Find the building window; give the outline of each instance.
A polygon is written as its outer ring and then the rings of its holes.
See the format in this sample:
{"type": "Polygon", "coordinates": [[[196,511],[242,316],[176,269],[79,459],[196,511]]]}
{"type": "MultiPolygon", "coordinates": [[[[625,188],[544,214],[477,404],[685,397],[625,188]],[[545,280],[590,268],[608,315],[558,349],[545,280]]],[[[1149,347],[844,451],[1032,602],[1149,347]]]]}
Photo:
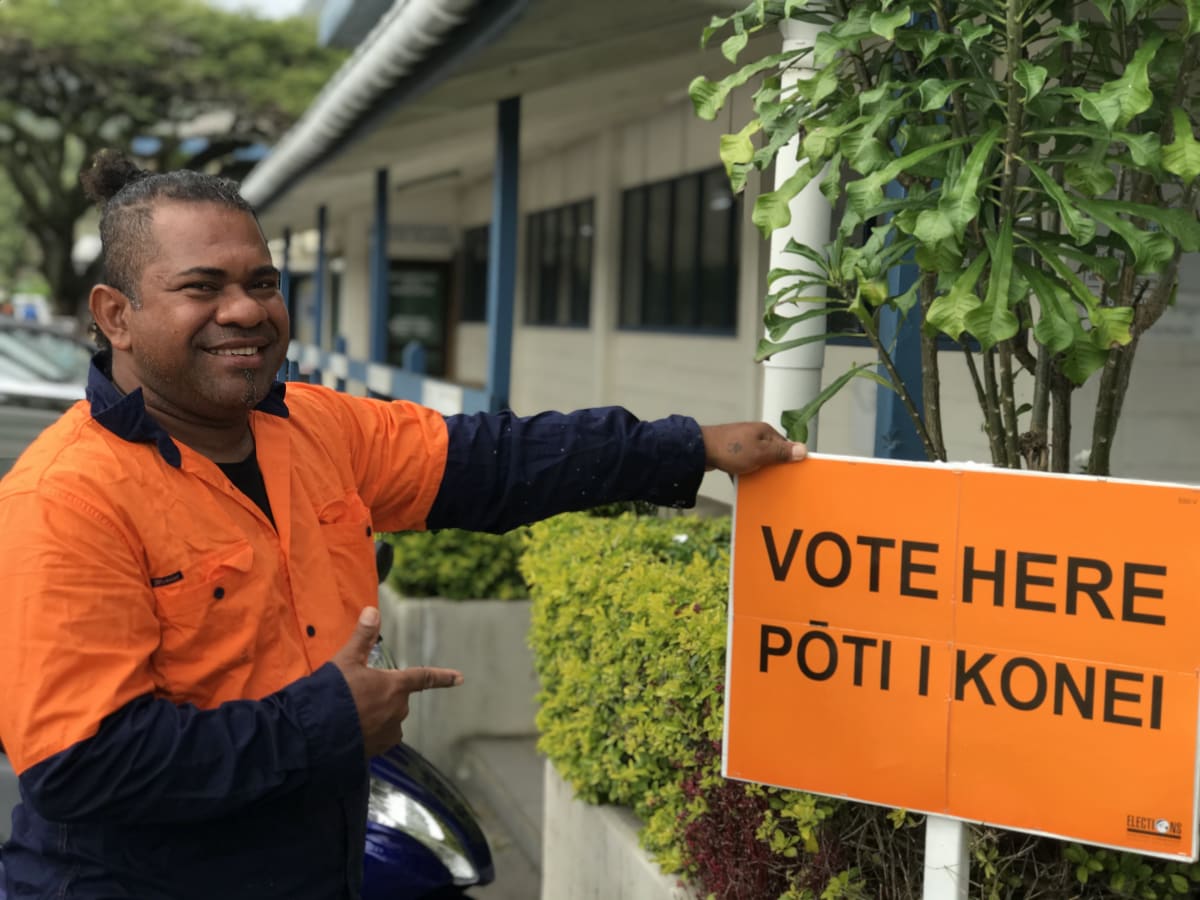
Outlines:
{"type": "Polygon", "coordinates": [[[526,320],[527,324],[580,327],[587,327],[589,323],[593,249],[593,201],[589,200],[530,214],[526,221],[526,320]]]}
{"type": "Polygon", "coordinates": [[[487,277],[490,227],[486,224],[464,230],[462,243],[461,298],[460,322],[482,322],[486,320],[487,295],[487,277]]]}
{"type": "Polygon", "coordinates": [[[620,326],[628,328],[733,334],[736,329],[738,266],[738,230],[741,202],[730,190],[723,168],[713,169],[627,190],[623,193],[620,326]]]}

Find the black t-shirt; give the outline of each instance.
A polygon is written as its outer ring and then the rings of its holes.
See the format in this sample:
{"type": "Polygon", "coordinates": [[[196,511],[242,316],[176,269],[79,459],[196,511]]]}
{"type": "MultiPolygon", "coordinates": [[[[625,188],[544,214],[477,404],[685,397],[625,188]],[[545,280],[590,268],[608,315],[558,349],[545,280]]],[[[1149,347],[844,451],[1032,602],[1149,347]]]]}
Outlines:
{"type": "Polygon", "coordinates": [[[221,463],[217,464],[235,486],[256,503],[275,527],[274,520],[261,471],[257,461],[256,455],[253,451],[246,459],[236,463],[221,463]]]}

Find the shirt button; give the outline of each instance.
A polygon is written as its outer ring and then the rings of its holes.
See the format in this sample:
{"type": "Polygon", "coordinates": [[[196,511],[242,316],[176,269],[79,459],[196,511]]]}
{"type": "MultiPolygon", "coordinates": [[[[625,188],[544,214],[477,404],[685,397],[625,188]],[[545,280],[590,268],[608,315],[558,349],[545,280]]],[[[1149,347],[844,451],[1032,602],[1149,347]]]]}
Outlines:
{"type": "Polygon", "coordinates": [[[315,636],[316,630],[314,626],[310,625],[306,627],[307,636],[311,637],[315,636]]]}
{"type": "Polygon", "coordinates": [[[371,526],[368,525],[366,528],[366,535],[367,537],[371,537],[373,533],[371,526]]]}
{"type": "Polygon", "coordinates": [[[222,599],[225,595],[225,591],[223,587],[216,587],[213,593],[213,597],[218,600],[222,599]]]}

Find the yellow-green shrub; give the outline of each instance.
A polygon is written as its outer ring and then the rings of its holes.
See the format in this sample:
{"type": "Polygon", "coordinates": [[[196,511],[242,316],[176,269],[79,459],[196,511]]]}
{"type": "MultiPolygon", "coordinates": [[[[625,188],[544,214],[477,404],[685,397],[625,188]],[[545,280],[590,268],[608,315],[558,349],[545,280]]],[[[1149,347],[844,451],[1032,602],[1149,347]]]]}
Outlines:
{"type": "Polygon", "coordinates": [[[439,597],[449,599],[521,599],[529,595],[519,571],[518,563],[527,530],[517,529],[501,535],[445,529],[439,531],[390,534],[385,537],[394,546],[394,558],[387,582],[401,595],[411,597],[439,597]]]}
{"type": "MultiPolygon", "coordinates": [[[[667,871],[684,872],[720,900],[917,900],[922,892],[923,818],[904,812],[725,780],[719,774],[728,583],[729,520],[634,518],[598,519],[575,513],[533,526],[521,566],[534,600],[531,641],[540,680],[539,745],[582,799],[628,805],[646,822],[641,841],[667,871]]],[[[987,900],[1095,900],[1197,896],[1200,867],[986,828],[972,829],[971,897],[987,900]]]]}

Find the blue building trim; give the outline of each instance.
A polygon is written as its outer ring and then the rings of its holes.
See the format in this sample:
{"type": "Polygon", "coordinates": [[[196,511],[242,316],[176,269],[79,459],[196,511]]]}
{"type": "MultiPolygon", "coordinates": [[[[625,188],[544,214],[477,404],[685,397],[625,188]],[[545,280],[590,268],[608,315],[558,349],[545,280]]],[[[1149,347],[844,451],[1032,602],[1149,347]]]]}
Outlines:
{"type": "Polygon", "coordinates": [[[317,208],[316,223],[318,241],[314,273],[314,296],[313,311],[314,343],[318,346],[323,346],[324,306],[328,266],[327,253],[327,207],[323,204],[317,208]]]}
{"type": "Polygon", "coordinates": [[[374,218],[372,226],[370,253],[369,308],[370,345],[369,360],[382,363],[387,361],[388,287],[389,262],[388,255],[389,231],[388,208],[388,172],[385,167],[376,171],[374,205],[374,218]]]}
{"type": "MultiPolygon", "coordinates": [[[[920,306],[917,302],[905,317],[892,307],[881,308],[879,319],[879,337],[881,345],[891,351],[894,365],[919,412],[923,416],[921,351],[920,338],[921,319],[920,306]]],[[[910,417],[897,393],[880,385],[877,392],[874,456],[881,458],[921,461],[927,460],[925,450],[910,417]]],[[[890,297],[900,296],[911,288],[919,276],[919,267],[910,262],[895,266],[888,272],[888,286],[890,297]]],[[[903,189],[895,181],[886,188],[888,196],[903,197],[903,189]]],[[[881,364],[878,370],[886,379],[887,375],[881,364]]]]}
{"type": "Polygon", "coordinates": [[[492,226],[489,233],[486,316],[488,324],[487,389],[497,410],[508,407],[511,380],[518,214],[520,97],[510,97],[499,102],[497,109],[497,154],[494,178],[492,226]]]}

